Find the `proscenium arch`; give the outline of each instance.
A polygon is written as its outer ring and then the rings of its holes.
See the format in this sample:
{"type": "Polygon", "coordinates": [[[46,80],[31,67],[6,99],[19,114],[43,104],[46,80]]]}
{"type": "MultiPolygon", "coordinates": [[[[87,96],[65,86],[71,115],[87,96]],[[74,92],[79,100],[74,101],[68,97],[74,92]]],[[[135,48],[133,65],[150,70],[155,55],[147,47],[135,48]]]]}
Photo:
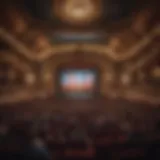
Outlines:
{"type": "Polygon", "coordinates": [[[55,94],[56,90],[56,78],[58,69],[64,65],[67,64],[75,62],[78,62],[86,64],[92,64],[92,66],[98,69],[100,73],[100,93],[103,94],[110,88],[114,85],[115,77],[115,71],[113,63],[107,60],[108,59],[104,56],[99,55],[94,53],[84,52],[69,52],[67,53],[55,54],[52,58],[44,62],[42,69],[41,76],[43,80],[43,84],[47,91],[48,90],[51,94],[55,94]]]}

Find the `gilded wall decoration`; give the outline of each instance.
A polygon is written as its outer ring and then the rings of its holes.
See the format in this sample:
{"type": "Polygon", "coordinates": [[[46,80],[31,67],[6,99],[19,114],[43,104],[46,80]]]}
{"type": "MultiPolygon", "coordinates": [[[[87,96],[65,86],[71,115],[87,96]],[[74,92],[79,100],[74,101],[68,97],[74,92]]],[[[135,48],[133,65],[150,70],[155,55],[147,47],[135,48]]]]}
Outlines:
{"type": "Polygon", "coordinates": [[[1,57],[0,62],[0,101],[5,103],[10,102],[18,101],[22,99],[26,99],[27,94],[29,96],[28,92],[31,92],[31,90],[34,90],[37,77],[33,70],[34,70],[31,66],[31,64],[29,64],[25,61],[17,56],[13,51],[9,50],[10,51],[1,51],[0,54],[1,57]]]}
{"type": "MultiPolygon", "coordinates": [[[[1,57],[0,61],[2,65],[3,63],[2,67],[6,67],[6,68],[9,72],[6,72],[6,76],[9,76],[8,78],[10,77],[9,73],[12,75],[13,74],[14,76],[20,76],[18,75],[22,76],[21,78],[24,84],[21,85],[23,86],[27,85],[28,86],[34,84],[35,81],[34,78],[31,78],[31,75],[33,75],[32,71],[32,67],[26,62],[20,58],[15,54],[14,53],[14,52],[10,50],[11,51],[1,51],[0,53],[1,57]],[[14,75],[16,72],[16,71],[20,72],[22,74],[14,75]]],[[[4,69],[2,68],[1,68],[2,70],[4,69]]],[[[17,77],[13,77],[15,78],[17,77]]]]}
{"type": "MultiPolygon", "coordinates": [[[[153,28],[151,32],[146,35],[141,39],[137,40],[130,48],[124,50],[120,51],[119,46],[123,48],[123,44],[121,44],[122,39],[120,38],[122,37],[112,37],[108,44],[82,44],[84,43],[79,44],[75,43],[67,44],[56,44],[51,45],[47,39],[42,35],[38,35],[40,36],[35,39],[35,47],[37,46],[37,48],[31,48],[30,48],[26,46],[27,44],[20,41],[8,33],[5,29],[1,28],[0,31],[0,37],[5,41],[11,45],[14,49],[22,54],[27,58],[31,60],[38,61],[43,61],[46,59],[48,59],[53,55],[57,53],[70,51],[77,50],[85,52],[93,52],[99,54],[103,54],[107,56],[109,58],[114,61],[123,61],[128,60],[137,55],[141,53],[143,49],[144,49],[153,42],[153,41],[160,33],[159,33],[160,28],[158,24],[155,28],[153,28]],[[37,43],[39,44],[40,41],[41,47],[38,47],[37,43]],[[34,53],[37,52],[39,53],[34,53]]],[[[124,35],[125,37],[125,32],[124,35]]]]}

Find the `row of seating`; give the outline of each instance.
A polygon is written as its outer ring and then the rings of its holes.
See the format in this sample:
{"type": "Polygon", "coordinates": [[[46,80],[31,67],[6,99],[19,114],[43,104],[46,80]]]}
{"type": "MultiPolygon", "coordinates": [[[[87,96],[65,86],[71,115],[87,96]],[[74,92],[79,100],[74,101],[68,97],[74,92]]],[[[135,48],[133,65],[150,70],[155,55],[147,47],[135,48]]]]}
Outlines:
{"type": "Polygon", "coordinates": [[[98,157],[105,157],[109,159],[118,159],[121,157],[125,158],[130,157],[134,158],[141,157],[146,158],[149,152],[153,156],[159,146],[160,134],[158,124],[156,128],[151,128],[147,130],[142,129],[139,127],[138,129],[131,126],[132,124],[127,122],[123,125],[118,125],[112,121],[104,121],[103,118],[97,120],[97,123],[89,123],[89,121],[79,121],[76,119],[71,118],[70,121],[66,121],[60,118],[54,118],[56,119],[30,120],[24,120],[20,119],[12,121],[1,121],[0,126],[0,132],[1,136],[0,143],[0,149],[11,152],[17,151],[22,149],[22,146],[24,146],[28,143],[37,139],[39,139],[45,143],[50,152],[55,155],[60,159],[79,159],[77,158],[86,159],[94,159],[98,157]]]}

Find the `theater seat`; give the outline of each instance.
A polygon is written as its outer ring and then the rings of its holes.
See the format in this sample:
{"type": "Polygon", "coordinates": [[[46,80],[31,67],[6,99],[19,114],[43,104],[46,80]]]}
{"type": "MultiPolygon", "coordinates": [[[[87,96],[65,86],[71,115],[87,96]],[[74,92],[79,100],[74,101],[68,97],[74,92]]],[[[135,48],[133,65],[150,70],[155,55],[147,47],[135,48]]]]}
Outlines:
{"type": "Polygon", "coordinates": [[[67,157],[71,157],[69,158],[73,157],[71,158],[76,157],[74,158],[78,157],[77,158],[79,157],[84,158],[93,158],[95,155],[95,149],[94,148],[90,146],[91,147],[89,147],[85,149],[78,148],[80,149],[76,148],[77,149],[71,148],[73,149],[69,148],[71,149],[66,149],[64,154],[66,158],[67,157]]]}

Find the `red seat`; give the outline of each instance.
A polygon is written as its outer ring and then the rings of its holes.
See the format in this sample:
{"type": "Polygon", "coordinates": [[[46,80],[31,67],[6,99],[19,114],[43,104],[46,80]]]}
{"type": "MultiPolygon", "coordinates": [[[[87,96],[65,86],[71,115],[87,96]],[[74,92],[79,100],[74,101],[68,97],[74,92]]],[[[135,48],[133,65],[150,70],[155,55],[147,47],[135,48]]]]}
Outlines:
{"type": "Polygon", "coordinates": [[[86,149],[67,149],[65,150],[64,155],[67,157],[89,157],[87,158],[91,157],[94,157],[95,155],[95,149],[92,147],[90,147],[86,149]]]}

